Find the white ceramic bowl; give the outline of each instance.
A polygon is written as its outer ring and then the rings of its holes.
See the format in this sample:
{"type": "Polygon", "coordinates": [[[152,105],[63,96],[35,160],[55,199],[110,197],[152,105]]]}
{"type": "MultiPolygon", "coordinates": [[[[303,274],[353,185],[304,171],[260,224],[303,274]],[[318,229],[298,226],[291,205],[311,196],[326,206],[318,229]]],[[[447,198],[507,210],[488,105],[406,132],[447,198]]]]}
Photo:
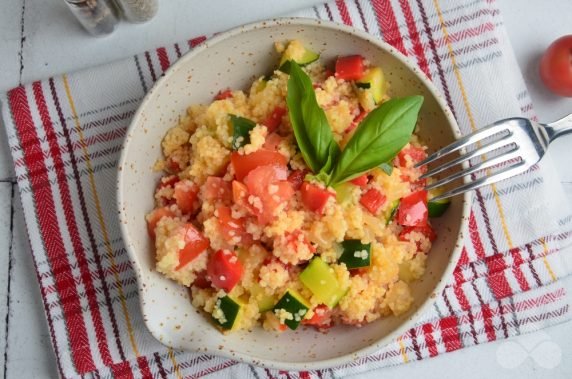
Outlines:
{"type": "Polygon", "coordinates": [[[460,133],[451,113],[433,86],[415,65],[387,44],[353,28],[327,22],[304,19],[279,19],[244,26],[216,36],[184,56],[172,66],[147,94],[128,129],[119,166],[118,179],[118,204],[123,238],[138,278],[142,314],[149,330],[161,343],[174,348],[211,353],[266,367],[286,369],[316,369],[340,365],[377,350],[412,327],[417,317],[429,307],[451,273],[459,256],[469,214],[469,196],[454,198],[448,212],[434,223],[439,236],[430,252],[425,276],[411,286],[415,300],[410,311],[402,316],[384,318],[361,328],[338,326],[323,334],[305,327],[279,334],[257,328],[252,331],[223,335],[211,325],[205,316],[192,307],[187,289],[169,280],[154,270],[154,250],[147,235],[145,216],[153,207],[153,194],[159,175],[150,168],[161,153],[160,142],[168,128],[174,126],[190,104],[210,102],[217,91],[223,88],[247,88],[253,79],[272,71],[278,60],[272,44],[278,40],[299,39],[311,49],[320,53],[322,62],[331,62],[339,55],[361,54],[373,63],[382,67],[391,86],[391,96],[422,95],[426,97],[419,117],[423,126],[421,136],[432,150],[452,142],[460,133]]]}

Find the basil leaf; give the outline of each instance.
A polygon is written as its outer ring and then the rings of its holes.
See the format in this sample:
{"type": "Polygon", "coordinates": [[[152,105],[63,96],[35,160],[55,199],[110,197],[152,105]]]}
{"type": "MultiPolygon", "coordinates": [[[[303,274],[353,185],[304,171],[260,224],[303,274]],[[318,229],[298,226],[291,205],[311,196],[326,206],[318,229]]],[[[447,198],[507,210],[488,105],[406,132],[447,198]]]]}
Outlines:
{"type": "Polygon", "coordinates": [[[249,143],[250,143],[250,132],[256,125],[254,122],[246,118],[230,114],[231,124],[233,128],[233,132],[232,149],[237,150],[241,147],[249,143]]]}
{"type": "Polygon", "coordinates": [[[358,127],[355,133],[347,144],[335,166],[330,179],[329,185],[334,185],[343,181],[350,180],[375,167],[394,158],[397,153],[407,144],[414,129],[423,100],[423,96],[412,96],[408,97],[392,99],[384,103],[368,114],[358,127]]]}
{"type": "Polygon", "coordinates": [[[378,167],[383,171],[389,176],[391,176],[393,169],[394,168],[392,164],[388,162],[383,162],[385,163],[381,163],[378,167]]]}
{"type": "Polygon", "coordinates": [[[329,174],[335,165],[340,154],[340,149],[335,141],[324,111],[318,104],[310,78],[295,61],[290,61],[290,76],[288,82],[287,102],[290,120],[299,148],[306,163],[314,173],[322,173],[329,174]]]}

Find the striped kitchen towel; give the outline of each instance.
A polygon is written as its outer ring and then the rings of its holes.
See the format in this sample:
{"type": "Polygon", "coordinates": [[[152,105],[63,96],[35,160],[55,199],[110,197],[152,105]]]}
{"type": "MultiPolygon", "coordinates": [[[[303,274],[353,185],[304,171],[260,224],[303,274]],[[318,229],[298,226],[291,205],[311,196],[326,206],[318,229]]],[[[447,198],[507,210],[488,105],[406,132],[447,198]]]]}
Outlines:
{"type": "MultiPolygon", "coordinates": [[[[379,352],[346,366],[315,372],[282,372],[251,366],[215,356],[170,350],[154,340],[145,328],[139,308],[136,279],[120,236],[115,204],[116,165],[125,131],[142,97],[172,62],[206,38],[202,37],[149,51],[125,60],[71,74],[62,75],[16,88],[1,97],[3,120],[8,136],[25,214],[25,218],[58,368],[63,377],[198,377],[214,373],[221,377],[336,377],[434,356],[485,342],[501,339],[569,320],[569,296],[560,280],[571,273],[572,212],[548,157],[530,173],[476,192],[470,220],[470,233],[453,276],[430,312],[412,329],[379,352]]],[[[295,16],[327,19],[349,24],[386,41],[411,58],[441,91],[465,134],[500,118],[518,115],[535,116],[494,0],[472,0],[461,2],[438,0],[340,0],[299,12],[295,16]]]]}

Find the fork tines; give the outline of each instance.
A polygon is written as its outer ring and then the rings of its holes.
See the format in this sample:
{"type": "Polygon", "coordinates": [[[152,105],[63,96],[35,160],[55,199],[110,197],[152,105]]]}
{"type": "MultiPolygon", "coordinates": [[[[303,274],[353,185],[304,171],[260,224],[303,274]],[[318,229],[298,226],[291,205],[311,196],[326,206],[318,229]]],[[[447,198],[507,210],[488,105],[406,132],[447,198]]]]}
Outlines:
{"type": "Polygon", "coordinates": [[[434,162],[454,152],[461,150],[461,155],[430,170],[420,177],[420,179],[431,177],[459,165],[470,164],[469,160],[489,153],[493,153],[500,150],[500,154],[482,161],[453,173],[446,177],[426,186],[427,191],[447,184],[461,178],[466,177],[479,171],[498,166],[506,162],[511,163],[491,175],[478,178],[473,178],[458,187],[433,198],[435,200],[443,199],[508,178],[516,174],[515,170],[521,172],[525,170],[524,162],[519,155],[519,145],[515,142],[513,132],[505,122],[490,125],[463,137],[453,143],[430,155],[422,161],[417,163],[415,167],[420,167],[434,162]],[[471,150],[472,146],[477,148],[471,150]]]}

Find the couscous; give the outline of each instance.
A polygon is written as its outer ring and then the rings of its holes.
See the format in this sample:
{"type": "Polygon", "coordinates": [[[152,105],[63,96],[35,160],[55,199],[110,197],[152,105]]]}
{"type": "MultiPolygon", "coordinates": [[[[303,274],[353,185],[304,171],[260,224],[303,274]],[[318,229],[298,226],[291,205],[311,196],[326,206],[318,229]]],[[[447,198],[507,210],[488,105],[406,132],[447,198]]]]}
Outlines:
{"type": "Polygon", "coordinates": [[[179,124],[168,131],[162,142],[164,158],[155,164],[155,169],[165,171],[155,191],[155,208],[147,216],[149,233],[156,247],[156,270],[190,289],[193,305],[209,314],[214,324],[224,331],[251,329],[260,323],[266,330],[281,331],[307,325],[323,330],[340,323],[360,326],[385,316],[404,314],[414,301],[408,284],[424,275],[428,251],[435,236],[428,217],[442,214],[448,204],[429,202],[421,169],[415,168],[415,164],[426,157],[426,148],[414,133],[422,97],[390,99],[382,70],[358,55],[338,57],[334,71],[322,65],[317,54],[308,49],[299,40],[274,45],[282,57],[272,75],[258,78],[247,91],[223,89],[209,105],[191,105],[179,124]]]}

